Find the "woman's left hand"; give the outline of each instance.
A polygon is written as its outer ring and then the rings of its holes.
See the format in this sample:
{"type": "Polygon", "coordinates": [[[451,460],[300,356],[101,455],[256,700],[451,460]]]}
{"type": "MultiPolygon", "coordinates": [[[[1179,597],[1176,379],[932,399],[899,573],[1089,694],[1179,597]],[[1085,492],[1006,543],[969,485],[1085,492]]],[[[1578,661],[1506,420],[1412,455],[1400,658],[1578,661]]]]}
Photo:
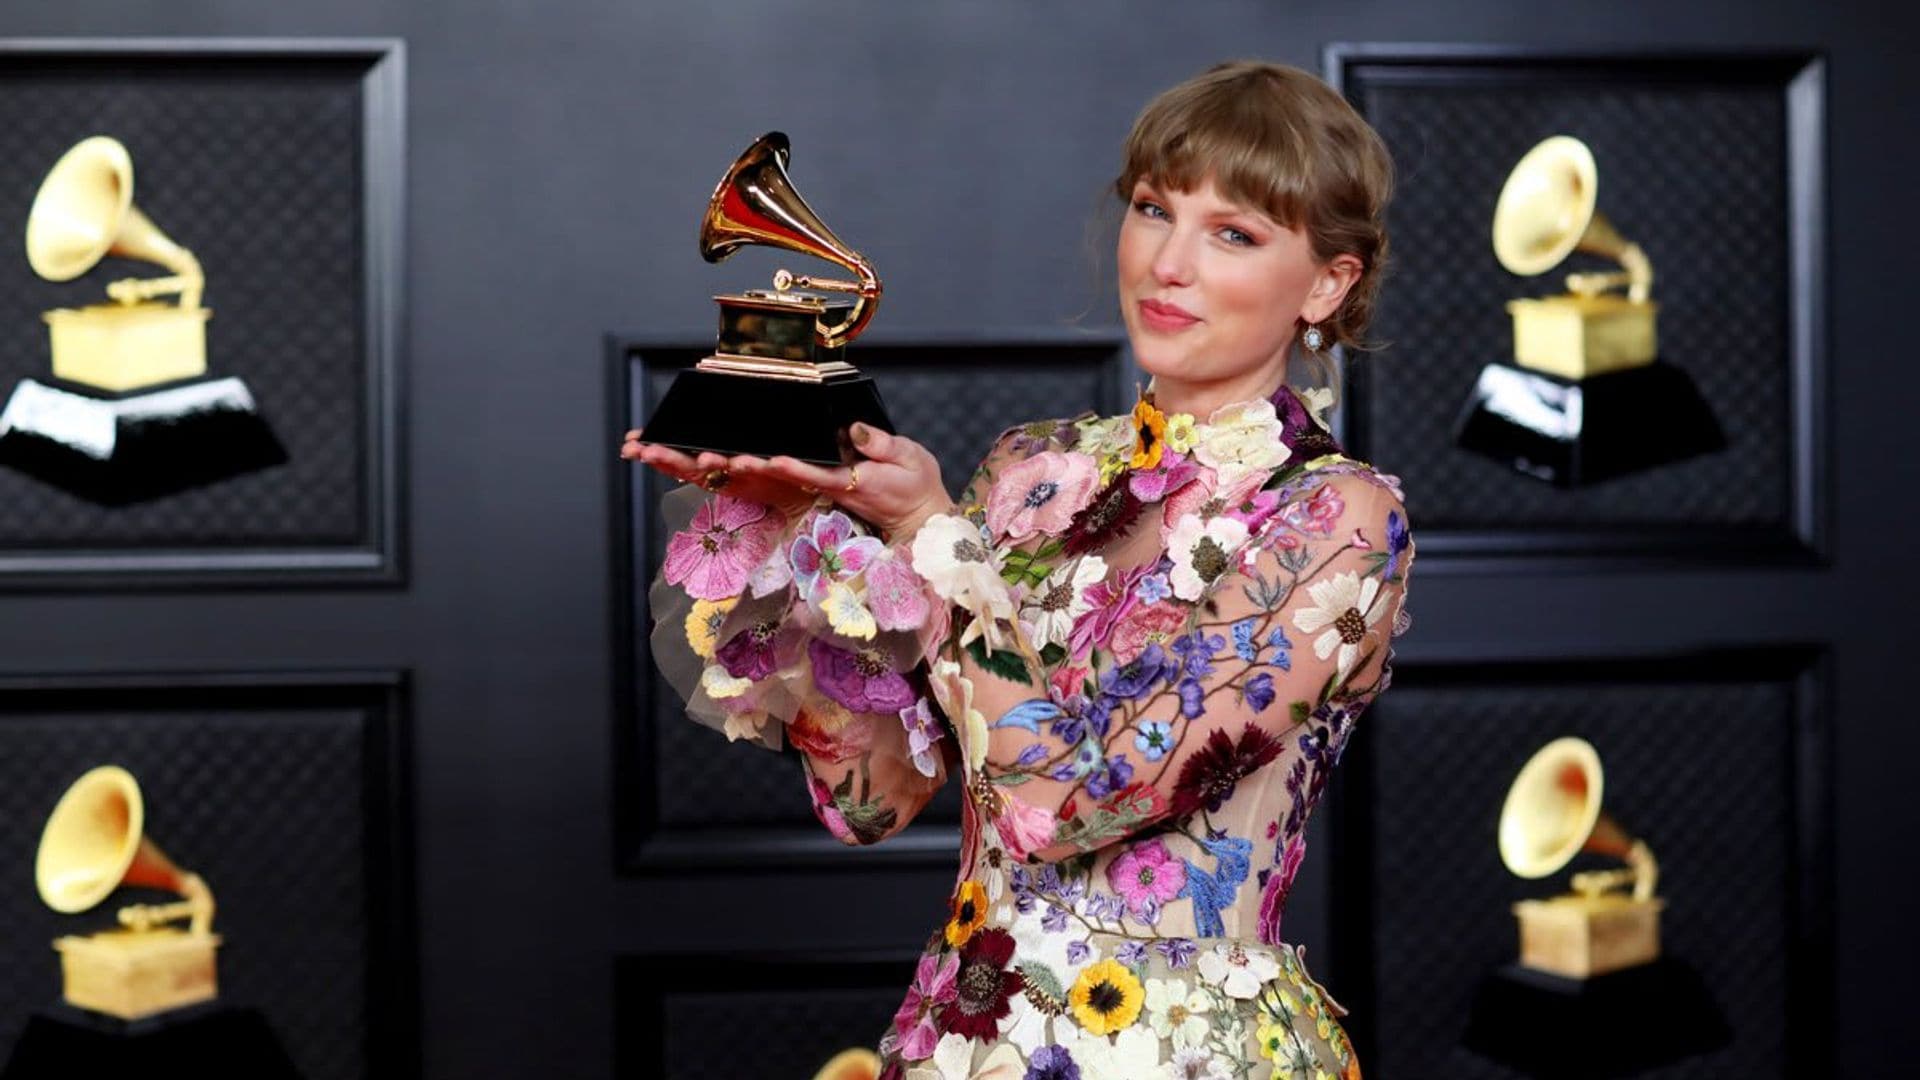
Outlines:
{"type": "Polygon", "coordinates": [[[932,454],[914,440],[856,423],[848,433],[855,447],[866,459],[849,466],[825,468],[785,456],[765,459],[745,454],[728,459],[727,469],[746,476],[773,477],[822,494],[847,511],[868,521],[889,540],[912,533],[931,516],[953,512],[954,506],[942,482],[940,466],[932,454]]]}

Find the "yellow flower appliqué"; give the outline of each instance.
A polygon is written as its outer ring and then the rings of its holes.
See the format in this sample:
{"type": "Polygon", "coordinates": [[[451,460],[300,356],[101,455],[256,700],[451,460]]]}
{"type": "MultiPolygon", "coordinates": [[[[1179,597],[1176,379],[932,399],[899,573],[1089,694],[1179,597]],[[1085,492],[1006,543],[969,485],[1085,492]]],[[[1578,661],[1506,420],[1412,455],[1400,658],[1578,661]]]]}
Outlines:
{"type": "Polygon", "coordinates": [[[718,644],[718,634],[725,617],[740,599],[736,596],[717,601],[707,600],[697,600],[686,616],[684,626],[687,642],[698,657],[704,660],[712,660],[718,644]]]}
{"type": "Polygon", "coordinates": [[[1135,470],[1151,469],[1158,466],[1166,445],[1165,437],[1168,421],[1167,416],[1155,407],[1149,398],[1142,396],[1137,402],[1132,415],[1132,424],[1135,435],[1135,448],[1129,464],[1135,470]]]}
{"type": "Polygon", "coordinates": [[[951,917],[945,928],[945,939],[954,949],[963,946],[986,921],[989,902],[984,885],[980,882],[969,879],[962,881],[950,901],[951,917]]]}
{"type": "Polygon", "coordinates": [[[1188,453],[1196,443],[1198,437],[1197,422],[1190,413],[1168,414],[1164,435],[1165,443],[1168,449],[1181,454],[1188,453]]]}
{"type": "Polygon", "coordinates": [[[1102,1036],[1123,1030],[1137,1021],[1144,999],[1144,991],[1141,983],[1128,968],[1114,960],[1106,959],[1091,965],[1082,971],[1068,995],[1074,1017],[1087,1032],[1102,1036]]]}

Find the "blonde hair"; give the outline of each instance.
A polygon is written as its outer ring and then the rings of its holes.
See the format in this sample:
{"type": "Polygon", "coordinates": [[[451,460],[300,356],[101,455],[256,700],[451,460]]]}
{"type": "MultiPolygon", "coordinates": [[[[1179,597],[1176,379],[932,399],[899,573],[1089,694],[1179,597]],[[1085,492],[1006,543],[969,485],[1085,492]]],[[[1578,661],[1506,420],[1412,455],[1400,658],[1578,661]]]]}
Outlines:
{"type": "Polygon", "coordinates": [[[1211,178],[1222,195],[1244,205],[1261,209],[1283,226],[1305,232],[1315,259],[1322,263],[1344,253],[1357,257],[1363,269],[1336,312],[1319,325],[1326,342],[1319,355],[1301,350],[1337,392],[1339,373],[1326,351],[1334,345],[1363,350],[1389,248],[1385,216],[1392,189],[1392,163],[1383,141],[1343,98],[1312,74],[1286,65],[1237,60],[1217,66],[1156,96],[1139,115],[1125,143],[1124,164],[1112,188],[1123,204],[1131,200],[1135,184],[1141,180],[1186,193],[1211,178]]]}

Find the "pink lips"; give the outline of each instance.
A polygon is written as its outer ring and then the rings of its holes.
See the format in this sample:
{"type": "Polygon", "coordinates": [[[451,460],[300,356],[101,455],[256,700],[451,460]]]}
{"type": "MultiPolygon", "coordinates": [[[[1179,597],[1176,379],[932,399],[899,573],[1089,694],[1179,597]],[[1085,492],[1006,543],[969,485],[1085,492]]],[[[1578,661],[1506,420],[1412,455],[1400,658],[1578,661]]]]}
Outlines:
{"type": "Polygon", "coordinates": [[[1181,330],[1200,321],[1198,317],[1175,304],[1149,299],[1139,301],[1138,308],[1143,321],[1149,328],[1164,332],[1181,330]]]}

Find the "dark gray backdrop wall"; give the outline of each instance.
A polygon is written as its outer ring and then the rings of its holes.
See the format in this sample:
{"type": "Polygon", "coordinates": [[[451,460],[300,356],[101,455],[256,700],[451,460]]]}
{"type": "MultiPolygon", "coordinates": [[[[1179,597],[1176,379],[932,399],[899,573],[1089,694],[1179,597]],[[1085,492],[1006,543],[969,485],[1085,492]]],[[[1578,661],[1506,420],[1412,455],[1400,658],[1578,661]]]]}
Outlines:
{"type": "MultiPolygon", "coordinates": [[[[0,670],[26,676],[104,671],[391,670],[411,672],[422,1056],[429,1077],[613,1076],[615,1037],[647,1043],[648,1018],[616,1012],[618,1000],[682,1021],[714,985],[699,957],[754,957],[767,987],[808,986],[809,965],[836,948],[875,954],[836,995],[868,995],[898,947],[925,932],[947,881],[940,870],[802,871],[778,880],[738,873],[623,875],[616,853],[606,336],[695,341],[710,330],[710,292],[760,281],[775,261],[744,256],[712,271],[693,252],[694,222],[716,174],[750,137],[775,126],[794,137],[794,180],[835,229],[873,260],[888,285],[878,323],[891,338],[1019,340],[1080,315],[1094,328],[1113,323],[1087,268],[1085,227],[1131,115],[1151,93],[1224,56],[1260,55],[1318,69],[1327,42],[1419,41],[1652,50],[1819,50],[1828,64],[1830,564],[1815,567],[1546,575],[1486,564],[1474,575],[1423,562],[1408,666],[1810,643],[1830,648],[1834,952],[1835,1041],[1845,1076],[1874,1076],[1920,1052],[1895,981],[1916,960],[1884,839],[1912,834],[1905,768],[1920,746],[1897,695],[1900,612],[1911,604],[1899,539],[1915,531],[1913,458],[1896,441],[1920,381],[1904,361],[1901,281],[1912,238],[1899,213],[1917,162],[1895,104],[1920,99],[1920,72],[1866,11],[1802,2],[1630,3],[1571,9],[1513,2],[1229,3],[1067,5],[736,2],[655,6],[605,0],[276,3],[74,0],[0,12],[0,36],[401,37],[408,47],[405,341],[408,582],[402,588],[8,596],[0,613],[0,670]]],[[[26,890],[25,852],[6,851],[0,879],[26,890]]],[[[1333,957],[1328,982],[1360,977],[1333,957]]]]}

